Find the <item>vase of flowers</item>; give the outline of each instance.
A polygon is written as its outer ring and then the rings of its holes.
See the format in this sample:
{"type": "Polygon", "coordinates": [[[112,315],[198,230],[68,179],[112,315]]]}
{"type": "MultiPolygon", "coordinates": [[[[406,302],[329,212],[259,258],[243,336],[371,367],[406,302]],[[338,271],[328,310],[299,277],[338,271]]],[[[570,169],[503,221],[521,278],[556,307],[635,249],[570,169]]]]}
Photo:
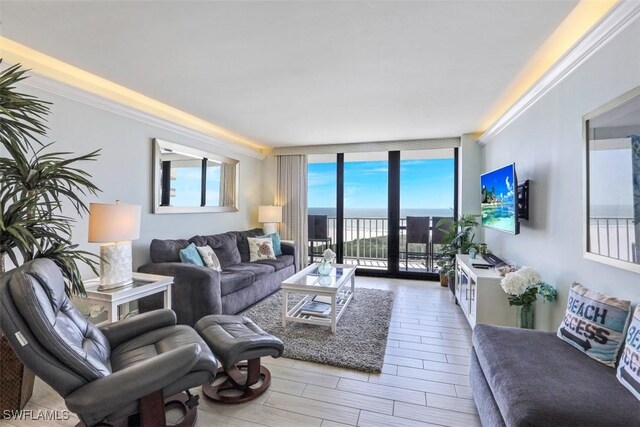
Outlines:
{"type": "Polygon", "coordinates": [[[330,249],[326,249],[323,253],[323,258],[318,268],[318,274],[324,276],[329,276],[332,270],[332,265],[336,258],[336,254],[330,249]]]}
{"type": "Polygon", "coordinates": [[[516,271],[507,273],[501,281],[501,285],[503,289],[508,295],[508,300],[510,305],[514,305],[518,307],[517,314],[518,312],[517,323],[518,327],[528,329],[534,329],[534,311],[533,304],[537,299],[538,295],[542,296],[543,300],[551,302],[556,300],[557,296],[556,290],[551,286],[541,281],[541,278],[537,271],[531,267],[524,266],[516,271]]]}

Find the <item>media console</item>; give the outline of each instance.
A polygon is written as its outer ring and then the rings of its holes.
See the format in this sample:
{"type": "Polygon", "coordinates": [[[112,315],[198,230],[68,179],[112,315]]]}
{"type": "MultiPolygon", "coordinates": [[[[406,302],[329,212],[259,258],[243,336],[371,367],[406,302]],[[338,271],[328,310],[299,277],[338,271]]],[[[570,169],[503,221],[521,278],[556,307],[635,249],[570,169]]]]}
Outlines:
{"type": "Polygon", "coordinates": [[[475,268],[472,264],[481,261],[477,259],[470,259],[468,255],[458,255],[456,257],[455,292],[458,303],[472,328],[481,323],[487,324],[516,327],[517,311],[515,306],[510,306],[506,294],[500,284],[502,278],[493,268],[487,269],[475,268]]]}

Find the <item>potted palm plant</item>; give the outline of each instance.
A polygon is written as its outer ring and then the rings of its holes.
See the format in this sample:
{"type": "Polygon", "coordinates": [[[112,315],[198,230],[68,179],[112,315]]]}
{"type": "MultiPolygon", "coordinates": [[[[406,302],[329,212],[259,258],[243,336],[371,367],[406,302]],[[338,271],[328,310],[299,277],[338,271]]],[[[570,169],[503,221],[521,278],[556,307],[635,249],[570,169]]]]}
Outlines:
{"type": "Polygon", "coordinates": [[[441,251],[437,258],[436,263],[439,269],[441,286],[446,286],[453,283],[452,277],[455,271],[455,258],[456,254],[467,254],[471,248],[477,249],[477,244],[473,242],[475,235],[475,229],[479,226],[478,219],[479,215],[466,214],[460,216],[456,219],[450,218],[442,218],[435,226],[445,234],[442,239],[443,243],[441,251]]]}
{"type": "MultiPolygon", "coordinates": [[[[80,217],[89,211],[82,198],[89,194],[96,194],[99,189],[89,181],[90,175],[75,166],[80,162],[97,160],[98,151],[73,158],[69,153],[51,151],[52,144],[42,144],[38,139],[46,135],[47,128],[45,119],[49,112],[49,103],[17,91],[16,84],[28,77],[18,63],[0,72],[0,141],[7,154],[0,158],[0,274],[5,273],[5,257],[15,265],[37,258],[47,257],[57,264],[65,278],[67,294],[85,294],[77,263],[87,264],[97,276],[97,256],[79,249],[72,241],[72,227],[75,220],[63,213],[63,207],[71,206],[80,217]]],[[[2,396],[0,400],[0,411],[22,409],[31,395],[33,386],[33,373],[24,368],[11,349],[5,337],[0,333],[1,366],[0,377],[2,396]]]]}

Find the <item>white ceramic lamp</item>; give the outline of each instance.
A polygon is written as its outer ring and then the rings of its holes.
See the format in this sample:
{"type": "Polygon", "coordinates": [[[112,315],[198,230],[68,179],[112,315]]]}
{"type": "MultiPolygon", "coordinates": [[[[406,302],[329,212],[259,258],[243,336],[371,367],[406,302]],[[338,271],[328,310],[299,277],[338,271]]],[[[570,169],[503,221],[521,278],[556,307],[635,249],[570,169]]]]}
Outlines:
{"type": "Polygon", "coordinates": [[[100,248],[100,255],[102,259],[100,267],[100,290],[115,288],[132,283],[132,256],[131,241],[139,238],[140,230],[141,207],[137,205],[120,204],[117,200],[115,204],[91,203],[89,211],[89,242],[104,243],[100,248]]]}
{"type": "Polygon", "coordinates": [[[258,213],[258,221],[263,223],[263,229],[266,234],[270,234],[277,231],[277,223],[282,221],[282,206],[259,206],[258,213]]]}

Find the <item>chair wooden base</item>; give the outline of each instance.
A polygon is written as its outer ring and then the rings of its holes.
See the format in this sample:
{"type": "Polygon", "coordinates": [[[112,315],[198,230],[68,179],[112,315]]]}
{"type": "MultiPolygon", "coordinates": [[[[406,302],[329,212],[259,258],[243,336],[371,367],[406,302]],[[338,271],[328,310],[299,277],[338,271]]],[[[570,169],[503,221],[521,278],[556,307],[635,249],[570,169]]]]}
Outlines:
{"type": "Polygon", "coordinates": [[[261,395],[270,386],[271,376],[269,370],[265,367],[260,365],[260,357],[235,366],[227,370],[219,369],[216,378],[226,376],[226,379],[216,385],[210,384],[203,384],[202,389],[204,395],[215,402],[233,404],[246,402],[254,399],[261,395]],[[251,387],[257,384],[262,379],[262,383],[256,387],[251,387]],[[227,394],[230,392],[234,394],[227,394]]]}
{"type": "MultiPolygon", "coordinates": [[[[149,395],[144,397],[139,400],[139,406],[140,412],[132,416],[118,419],[113,421],[100,423],[98,426],[107,427],[126,427],[131,426],[154,427],[168,426],[166,422],[166,408],[178,406],[184,415],[179,423],[170,425],[173,427],[193,427],[197,419],[197,398],[195,399],[186,393],[178,393],[163,400],[161,391],[149,395]]],[[[87,427],[84,422],[80,422],[74,427],[87,427]]]]}

